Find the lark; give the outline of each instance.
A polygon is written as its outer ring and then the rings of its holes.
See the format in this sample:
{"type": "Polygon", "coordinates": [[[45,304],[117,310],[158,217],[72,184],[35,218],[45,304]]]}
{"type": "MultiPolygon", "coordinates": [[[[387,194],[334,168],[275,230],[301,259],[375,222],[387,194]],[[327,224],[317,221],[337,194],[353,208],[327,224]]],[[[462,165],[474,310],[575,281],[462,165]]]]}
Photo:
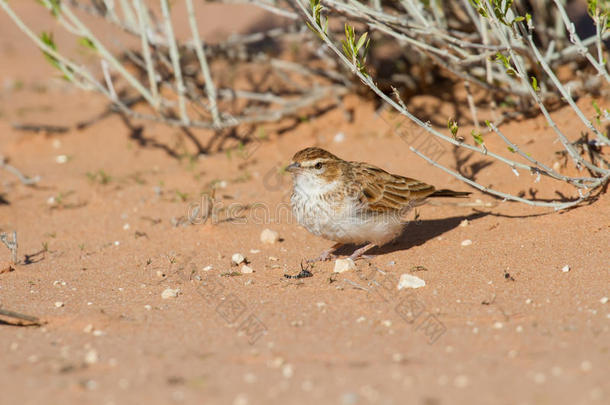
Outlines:
{"type": "Polygon", "coordinates": [[[407,222],[405,216],[412,208],[424,204],[429,197],[467,197],[469,192],[458,192],[446,189],[438,190],[433,186],[414,179],[389,173],[382,169],[367,163],[344,160],[325,150],[317,147],[309,147],[296,153],[286,169],[293,176],[293,191],[291,197],[292,210],[298,222],[313,234],[335,242],[335,245],[310,262],[329,260],[335,257],[334,252],[344,244],[365,245],[354,251],[350,258],[354,261],[374,246],[381,246],[393,240],[401,234],[407,222]]]}

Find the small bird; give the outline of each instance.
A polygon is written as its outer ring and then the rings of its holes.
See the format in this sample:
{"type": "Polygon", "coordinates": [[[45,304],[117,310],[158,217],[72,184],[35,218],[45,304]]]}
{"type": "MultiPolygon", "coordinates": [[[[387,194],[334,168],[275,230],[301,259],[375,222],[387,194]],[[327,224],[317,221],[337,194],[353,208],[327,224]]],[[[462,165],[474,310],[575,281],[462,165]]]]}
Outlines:
{"type": "Polygon", "coordinates": [[[382,169],[367,163],[344,160],[323,149],[316,147],[309,147],[296,153],[286,169],[293,176],[293,191],[291,197],[292,210],[298,222],[313,234],[337,243],[311,262],[329,260],[335,257],[334,252],[344,244],[367,244],[353,252],[350,257],[353,261],[375,246],[381,246],[393,240],[400,235],[406,223],[404,218],[411,208],[423,204],[428,197],[466,197],[471,193],[448,190],[436,190],[433,186],[414,179],[388,173],[382,169]]]}

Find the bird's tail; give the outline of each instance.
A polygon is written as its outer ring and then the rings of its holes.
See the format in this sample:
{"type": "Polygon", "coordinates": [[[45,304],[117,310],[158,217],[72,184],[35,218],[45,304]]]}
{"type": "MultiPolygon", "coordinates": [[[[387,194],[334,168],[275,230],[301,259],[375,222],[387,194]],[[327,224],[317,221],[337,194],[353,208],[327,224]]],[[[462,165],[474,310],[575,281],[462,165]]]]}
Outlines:
{"type": "Polygon", "coordinates": [[[442,190],[437,190],[432,193],[429,197],[448,197],[461,198],[465,198],[467,197],[472,193],[468,192],[455,191],[447,189],[440,189],[442,190]]]}

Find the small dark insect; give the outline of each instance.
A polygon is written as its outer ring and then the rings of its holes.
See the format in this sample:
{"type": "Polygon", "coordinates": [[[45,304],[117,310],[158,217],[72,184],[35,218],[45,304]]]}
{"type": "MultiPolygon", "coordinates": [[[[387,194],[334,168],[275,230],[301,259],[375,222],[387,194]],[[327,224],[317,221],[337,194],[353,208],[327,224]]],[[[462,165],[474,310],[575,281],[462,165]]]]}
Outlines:
{"type": "Polygon", "coordinates": [[[504,275],[504,277],[506,280],[515,281],[514,277],[512,276],[507,272],[505,272],[504,275]]]}
{"type": "Polygon", "coordinates": [[[284,274],[284,277],[288,279],[298,279],[312,277],[313,275],[309,270],[310,265],[306,263],[306,266],[303,266],[303,262],[301,262],[300,267],[301,267],[301,271],[299,274],[295,275],[284,274]]]}

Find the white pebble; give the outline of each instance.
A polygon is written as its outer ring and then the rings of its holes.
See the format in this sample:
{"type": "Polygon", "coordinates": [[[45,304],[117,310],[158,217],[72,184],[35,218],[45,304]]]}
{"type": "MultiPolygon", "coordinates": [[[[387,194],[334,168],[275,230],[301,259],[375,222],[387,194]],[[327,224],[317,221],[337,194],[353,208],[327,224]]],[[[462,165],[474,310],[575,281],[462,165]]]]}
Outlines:
{"type": "Polygon", "coordinates": [[[83,332],[88,333],[89,333],[93,332],[94,328],[92,324],[88,324],[83,330],[83,332]]]}
{"type": "Polygon", "coordinates": [[[245,257],[243,255],[239,253],[236,253],[232,255],[232,259],[231,259],[234,264],[238,265],[245,261],[245,257]]]}
{"type": "Polygon", "coordinates": [[[546,377],[544,373],[539,373],[541,372],[534,374],[534,379],[535,383],[540,384],[544,383],[546,381],[546,377]]]}
{"type": "Polygon", "coordinates": [[[119,242],[118,240],[114,242],[114,244],[115,246],[119,246],[120,244],[120,240],[119,242]]]}
{"type": "Polygon", "coordinates": [[[366,319],[364,316],[359,316],[361,317],[357,318],[356,322],[361,323],[367,320],[366,319]]]}
{"type": "Polygon", "coordinates": [[[253,273],[253,269],[250,267],[246,265],[243,265],[241,268],[241,272],[244,274],[248,274],[253,273]]]}
{"type": "Polygon", "coordinates": [[[400,290],[404,288],[418,288],[422,287],[426,285],[425,281],[415,276],[406,273],[401,275],[396,289],[400,290]]]}
{"type": "Polygon", "coordinates": [[[461,246],[468,246],[473,244],[472,240],[468,239],[461,241],[461,246]]]}
{"type": "Polygon", "coordinates": [[[276,243],[279,239],[279,233],[270,229],[267,228],[262,231],[260,235],[260,239],[263,244],[272,244],[276,243]]]}
{"type": "Polygon", "coordinates": [[[337,273],[341,273],[346,271],[355,269],[355,264],[353,260],[349,258],[345,259],[338,259],[335,261],[334,272],[337,273]]]}
{"type": "Polygon", "coordinates": [[[493,326],[494,329],[502,329],[503,327],[503,323],[498,321],[494,323],[493,326]]]}
{"type": "Polygon", "coordinates": [[[273,256],[269,256],[268,259],[271,261],[276,261],[280,260],[278,258],[273,256]]]}
{"type": "Polygon", "coordinates": [[[61,164],[65,164],[68,160],[68,159],[67,155],[57,155],[55,159],[56,163],[61,164]]]}
{"type": "Polygon", "coordinates": [[[566,273],[570,271],[571,269],[569,265],[565,265],[562,269],[562,272],[566,273]]]}
{"type": "Polygon", "coordinates": [[[519,333],[523,332],[523,327],[520,325],[518,325],[515,330],[516,330],[517,333],[519,333]]]}
{"type": "Polygon", "coordinates": [[[467,219],[465,219],[461,221],[459,225],[461,227],[467,227],[469,224],[469,220],[467,219]]]}
{"type": "Polygon", "coordinates": [[[529,299],[526,299],[525,303],[527,304],[531,304],[532,303],[532,299],[528,298],[529,299]]]}
{"type": "Polygon", "coordinates": [[[168,288],[164,290],[161,295],[162,299],[176,298],[179,294],[180,293],[180,289],[174,289],[168,288]]]}
{"type": "Polygon", "coordinates": [[[85,358],[84,359],[85,363],[90,365],[98,362],[99,358],[97,351],[93,349],[91,349],[85,354],[85,358]]]}
{"type": "Polygon", "coordinates": [[[258,249],[250,249],[250,253],[255,254],[260,253],[260,250],[258,249]]]}
{"type": "Polygon", "coordinates": [[[345,137],[344,133],[343,132],[339,132],[333,137],[333,141],[336,143],[340,143],[344,141],[345,137]]]}
{"type": "Polygon", "coordinates": [[[454,386],[458,388],[465,388],[469,383],[469,378],[465,375],[459,375],[455,377],[454,382],[454,386]]]}
{"type": "Polygon", "coordinates": [[[605,296],[600,299],[600,303],[604,304],[608,303],[609,299],[609,298],[605,296]]]}
{"type": "Polygon", "coordinates": [[[391,320],[384,320],[381,322],[383,326],[387,327],[391,327],[392,325],[392,324],[391,320]]]}
{"type": "Polygon", "coordinates": [[[204,266],[203,271],[207,271],[205,272],[212,270],[213,268],[213,266],[209,265],[205,267],[204,266]]]}
{"type": "Polygon", "coordinates": [[[64,306],[64,303],[60,301],[55,302],[54,304],[56,308],[60,308],[64,306]]]}
{"type": "Polygon", "coordinates": [[[145,307],[144,308],[149,311],[152,309],[152,306],[148,304],[143,306],[145,307]]]}
{"type": "Polygon", "coordinates": [[[294,373],[294,369],[292,365],[290,364],[285,364],[282,368],[282,374],[284,377],[285,378],[290,378],[292,377],[294,373]]]}
{"type": "Polygon", "coordinates": [[[130,229],[130,225],[127,223],[126,222],[123,226],[123,230],[128,230],[130,229]]]}

